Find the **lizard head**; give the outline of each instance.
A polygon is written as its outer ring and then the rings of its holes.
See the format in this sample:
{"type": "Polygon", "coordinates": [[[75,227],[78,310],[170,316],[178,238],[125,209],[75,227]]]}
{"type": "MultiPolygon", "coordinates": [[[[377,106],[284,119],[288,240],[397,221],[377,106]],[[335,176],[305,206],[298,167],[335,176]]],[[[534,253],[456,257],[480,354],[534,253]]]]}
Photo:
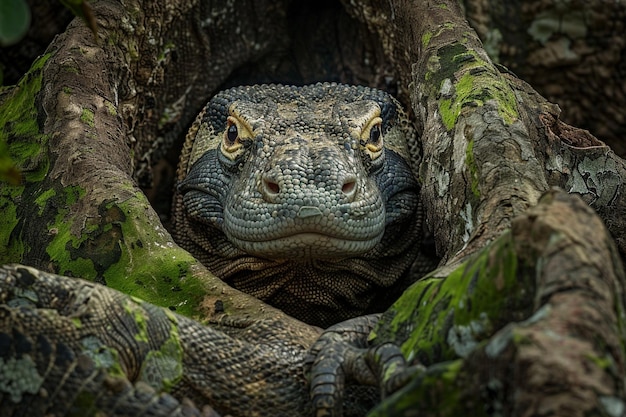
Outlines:
{"type": "MultiPolygon", "coordinates": [[[[419,203],[418,186],[408,162],[407,135],[414,133],[406,122],[398,102],[386,93],[374,89],[333,84],[318,84],[302,87],[271,85],[240,87],[220,92],[208,103],[188,137],[187,152],[182,156],[179,171],[182,177],[177,190],[180,209],[174,213],[184,219],[175,232],[181,245],[189,250],[221,278],[237,287],[256,287],[251,292],[263,299],[273,296],[299,280],[316,283],[316,292],[336,292],[333,288],[343,286],[341,277],[347,275],[362,282],[357,291],[393,284],[408,267],[410,260],[399,265],[395,263],[419,237],[415,230],[419,203]],[[409,239],[404,236],[407,232],[416,235],[409,239]]],[[[354,297],[346,291],[341,297],[354,297]]]]}

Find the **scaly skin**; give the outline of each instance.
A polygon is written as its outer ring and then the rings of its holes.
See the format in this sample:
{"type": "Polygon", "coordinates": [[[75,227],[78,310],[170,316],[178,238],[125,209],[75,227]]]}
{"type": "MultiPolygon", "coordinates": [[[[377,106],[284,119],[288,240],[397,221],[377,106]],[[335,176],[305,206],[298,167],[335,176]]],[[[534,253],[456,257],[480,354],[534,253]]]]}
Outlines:
{"type": "MultiPolygon", "coordinates": [[[[415,142],[415,133],[399,103],[385,92],[369,88],[325,83],[301,87],[266,85],[234,88],[217,94],[195,121],[182,154],[174,210],[174,238],[186,249],[229,284],[277,307],[297,318],[316,325],[325,326],[369,312],[383,311],[395,297],[388,297],[389,293],[398,294],[410,282],[409,269],[419,256],[422,220],[417,182],[411,170],[408,142],[415,142]]],[[[427,266],[416,275],[428,272],[427,266]]]]}
{"type": "MultiPolygon", "coordinates": [[[[378,348],[370,353],[365,346],[343,347],[335,330],[318,341],[308,357],[307,350],[320,333],[310,326],[286,326],[279,321],[228,321],[208,327],[187,318],[91,282],[45,273],[32,268],[17,265],[0,267],[0,416],[87,416],[104,415],[115,417],[144,415],[159,416],[217,416],[217,412],[237,416],[307,416],[318,410],[317,415],[340,415],[342,405],[348,416],[362,416],[378,397],[370,390],[354,390],[344,405],[342,395],[344,379],[375,385],[390,368],[405,364],[398,349],[378,348]],[[309,370],[313,402],[309,399],[309,385],[304,370],[309,370]],[[350,353],[349,357],[331,354],[336,350],[350,353]]],[[[366,335],[376,322],[368,317],[342,329],[360,329],[359,334],[366,335]]]]}

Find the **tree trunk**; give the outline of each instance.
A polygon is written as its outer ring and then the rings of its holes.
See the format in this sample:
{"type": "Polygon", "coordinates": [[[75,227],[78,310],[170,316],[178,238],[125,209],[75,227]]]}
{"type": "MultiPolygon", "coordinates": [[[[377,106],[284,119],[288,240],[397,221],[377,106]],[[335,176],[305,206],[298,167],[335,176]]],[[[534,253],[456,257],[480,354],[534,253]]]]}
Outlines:
{"type": "Polygon", "coordinates": [[[23,175],[23,184],[0,188],[0,263],[19,262],[47,271],[86,278],[195,318],[213,319],[223,314],[271,317],[294,323],[289,317],[223,284],[174,242],[138,185],[152,182],[151,167],[181,135],[207,98],[222,86],[248,81],[311,82],[321,79],[358,83],[392,89],[411,110],[421,139],[422,163],[414,167],[421,182],[428,228],[433,232],[441,268],[406,292],[380,323],[374,342],[395,341],[410,360],[419,360],[430,367],[383,404],[379,415],[451,415],[455,414],[556,415],[567,409],[569,415],[615,415],[624,408],[623,295],[624,276],[619,257],[595,213],[575,198],[550,190],[554,185],[578,195],[602,217],[622,256],[626,253],[623,179],[626,174],[624,161],[588,132],[566,125],[559,118],[560,110],[506,70],[493,64],[455,1],[342,2],[347,14],[335,4],[240,1],[215,6],[200,2],[117,2],[103,0],[92,5],[99,24],[98,42],[81,21],[74,21],[35,63],[18,85],[0,95],[0,138],[23,175]],[[321,45],[330,50],[326,55],[305,53],[321,45]],[[303,39],[304,25],[321,27],[303,39]],[[323,26],[314,24],[309,12],[325,18],[323,26]],[[345,39],[359,39],[355,47],[347,48],[345,39]],[[330,40],[326,26],[336,29],[330,40]]]}

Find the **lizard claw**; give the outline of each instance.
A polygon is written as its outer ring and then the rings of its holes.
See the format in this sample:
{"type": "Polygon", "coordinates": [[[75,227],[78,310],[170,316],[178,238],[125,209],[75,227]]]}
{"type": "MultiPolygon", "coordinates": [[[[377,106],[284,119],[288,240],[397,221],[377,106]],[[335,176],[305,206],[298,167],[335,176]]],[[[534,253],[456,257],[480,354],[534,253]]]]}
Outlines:
{"type": "Polygon", "coordinates": [[[329,327],[312,346],[305,361],[305,371],[308,375],[310,383],[310,398],[317,417],[338,417],[343,415],[344,391],[347,383],[379,387],[379,395],[383,398],[401,388],[415,372],[415,367],[408,367],[398,346],[391,343],[369,346],[368,335],[378,321],[379,315],[369,315],[355,318],[329,327]]]}

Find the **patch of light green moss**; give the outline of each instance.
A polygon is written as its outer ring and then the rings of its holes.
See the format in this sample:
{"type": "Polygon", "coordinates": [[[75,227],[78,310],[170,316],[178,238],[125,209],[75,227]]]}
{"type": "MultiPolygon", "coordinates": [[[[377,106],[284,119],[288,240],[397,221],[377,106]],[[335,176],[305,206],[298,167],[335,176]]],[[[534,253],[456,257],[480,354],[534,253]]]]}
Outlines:
{"type": "Polygon", "coordinates": [[[154,304],[166,307],[186,316],[194,316],[201,301],[206,292],[204,284],[192,275],[190,268],[198,262],[187,252],[174,245],[162,245],[164,230],[155,229],[154,225],[145,214],[145,209],[149,204],[144,194],[137,194],[137,198],[125,201],[117,206],[126,215],[126,219],[120,223],[123,238],[120,242],[122,251],[119,261],[109,267],[104,273],[107,285],[122,292],[154,304]]]}
{"type": "Polygon", "coordinates": [[[604,371],[609,370],[615,370],[616,365],[614,359],[608,354],[602,357],[593,355],[588,353],[586,356],[587,359],[596,365],[596,366],[604,371]]]}
{"type": "Polygon", "coordinates": [[[80,73],[79,68],[73,65],[67,64],[62,66],[62,69],[67,72],[74,74],[78,74],[80,73]]]}
{"type": "Polygon", "coordinates": [[[39,208],[39,210],[38,214],[41,216],[49,199],[55,196],[56,196],[56,191],[53,189],[49,189],[44,191],[35,199],[35,202],[39,208]]]}
{"type": "Polygon", "coordinates": [[[521,284],[517,274],[517,260],[512,243],[510,233],[507,232],[472,258],[461,265],[445,278],[432,277],[421,280],[408,289],[392,307],[395,315],[391,321],[381,325],[390,327],[392,334],[402,329],[411,329],[408,338],[402,346],[403,353],[410,358],[415,357],[418,352],[420,358],[429,357],[436,359],[453,359],[459,357],[459,351],[465,351],[463,344],[471,347],[488,337],[493,331],[492,322],[499,317],[501,310],[506,307],[512,296],[520,296],[521,284]],[[463,330],[463,335],[454,338],[456,345],[451,344],[449,331],[442,333],[442,329],[463,330]]]}
{"type": "MultiPolygon", "coordinates": [[[[453,129],[456,123],[457,119],[461,112],[462,107],[467,103],[474,93],[473,88],[473,78],[469,73],[465,73],[455,85],[456,92],[453,99],[444,99],[439,101],[439,108],[442,120],[447,130],[453,129]]],[[[482,105],[482,101],[476,104],[482,105]]]]}
{"type": "Polygon", "coordinates": [[[144,313],[143,309],[141,309],[138,303],[132,301],[125,303],[124,308],[125,312],[131,317],[137,326],[137,332],[134,336],[136,341],[141,342],[148,343],[149,341],[147,322],[147,318],[144,313]]]}
{"type": "Polygon", "coordinates": [[[431,32],[428,31],[423,34],[421,39],[422,45],[423,47],[427,47],[431,40],[433,35],[432,32],[431,32]]]}
{"type": "Polygon", "coordinates": [[[76,187],[64,187],[61,195],[48,196],[47,201],[51,198],[57,198],[59,210],[53,223],[48,225],[48,231],[53,237],[52,241],[46,246],[46,251],[50,257],[51,261],[58,265],[58,273],[64,275],[69,274],[75,276],[79,276],[86,279],[94,279],[97,275],[92,259],[80,258],[73,259],[68,247],[69,246],[76,248],[89,237],[87,232],[81,236],[77,236],[72,233],[73,223],[71,216],[69,216],[69,211],[72,205],[85,195],[85,190],[76,186],[76,187]]]}
{"type": "Polygon", "coordinates": [[[157,58],[158,62],[163,62],[171,52],[175,49],[175,45],[174,43],[170,41],[171,42],[166,42],[162,50],[159,54],[157,58]]]}
{"type": "Polygon", "coordinates": [[[113,116],[116,116],[117,114],[117,110],[113,104],[114,103],[108,102],[110,101],[105,101],[104,103],[108,113],[113,116]]]}
{"type": "Polygon", "coordinates": [[[94,116],[94,112],[89,109],[85,108],[83,108],[80,118],[81,121],[91,127],[95,127],[94,116]]]}
{"type": "Polygon", "coordinates": [[[491,65],[482,59],[473,51],[466,48],[461,44],[456,44],[441,48],[438,55],[439,60],[436,72],[431,75],[431,79],[436,82],[439,89],[444,80],[452,77],[456,79],[454,94],[439,101],[439,110],[443,123],[447,130],[453,129],[462,110],[466,106],[482,106],[490,100],[494,100],[499,114],[506,124],[511,124],[518,118],[517,103],[513,92],[507,83],[491,65]]]}

